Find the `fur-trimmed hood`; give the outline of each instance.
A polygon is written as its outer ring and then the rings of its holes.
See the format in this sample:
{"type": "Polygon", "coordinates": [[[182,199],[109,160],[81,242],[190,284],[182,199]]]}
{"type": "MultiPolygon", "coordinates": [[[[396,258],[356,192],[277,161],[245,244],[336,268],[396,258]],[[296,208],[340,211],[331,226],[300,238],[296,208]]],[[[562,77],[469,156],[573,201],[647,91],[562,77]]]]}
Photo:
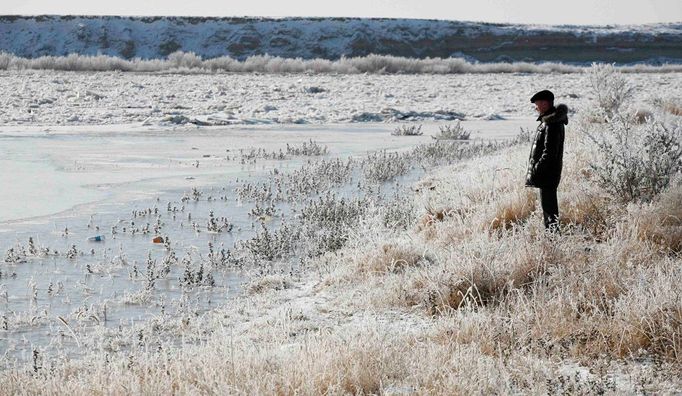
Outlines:
{"type": "Polygon", "coordinates": [[[560,104],[555,107],[555,109],[552,113],[539,117],[538,120],[544,122],[545,124],[554,123],[563,123],[565,126],[568,122],[567,114],[568,112],[568,107],[564,104],[560,104]]]}

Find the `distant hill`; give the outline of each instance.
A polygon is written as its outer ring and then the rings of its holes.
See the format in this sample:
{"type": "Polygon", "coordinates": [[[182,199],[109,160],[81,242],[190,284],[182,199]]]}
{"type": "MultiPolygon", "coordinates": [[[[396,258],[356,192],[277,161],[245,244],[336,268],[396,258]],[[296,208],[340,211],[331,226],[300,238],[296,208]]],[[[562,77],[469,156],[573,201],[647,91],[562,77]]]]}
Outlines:
{"type": "Polygon", "coordinates": [[[105,54],[129,59],[137,57],[145,59],[163,58],[175,51],[193,52],[205,58],[224,56],[243,59],[249,56],[266,54],[288,58],[331,59],[378,54],[414,58],[439,57],[463,57],[473,61],[550,61],[570,63],[610,62],[621,63],[682,63],[682,23],[628,26],[554,26],[495,24],[434,20],[337,18],[208,18],[186,17],[46,16],[0,16],[0,50],[22,57],[33,58],[45,55],[67,55],[73,53],[84,55],[105,54]]]}

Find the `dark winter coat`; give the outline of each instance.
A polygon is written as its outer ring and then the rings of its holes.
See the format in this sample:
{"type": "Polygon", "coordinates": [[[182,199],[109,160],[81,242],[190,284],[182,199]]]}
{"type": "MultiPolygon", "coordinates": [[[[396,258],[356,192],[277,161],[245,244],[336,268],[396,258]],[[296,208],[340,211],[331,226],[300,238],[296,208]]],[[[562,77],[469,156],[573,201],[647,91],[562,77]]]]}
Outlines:
{"type": "Polygon", "coordinates": [[[536,119],[540,122],[537,130],[534,142],[531,149],[526,177],[526,186],[541,188],[556,188],[559,184],[561,177],[565,131],[564,127],[568,122],[567,114],[568,110],[566,105],[561,104],[536,119]]]}

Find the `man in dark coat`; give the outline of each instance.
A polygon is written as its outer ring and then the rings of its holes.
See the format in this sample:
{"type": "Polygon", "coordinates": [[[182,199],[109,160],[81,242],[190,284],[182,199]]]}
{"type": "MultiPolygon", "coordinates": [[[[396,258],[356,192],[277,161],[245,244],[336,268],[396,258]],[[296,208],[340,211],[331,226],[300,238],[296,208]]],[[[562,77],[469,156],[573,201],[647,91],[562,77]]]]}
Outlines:
{"type": "Polygon", "coordinates": [[[554,107],[554,94],[546,89],[535,94],[531,99],[531,103],[534,103],[539,114],[537,119],[540,123],[531,149],[526,177],[526,186],[539,188],[545,228],[550,231],[559,232],[559,218],[557,190],[561,177],[565,131],[564,126],[568,123],[567,114],[567,106],[562,104],[554,107]]]}

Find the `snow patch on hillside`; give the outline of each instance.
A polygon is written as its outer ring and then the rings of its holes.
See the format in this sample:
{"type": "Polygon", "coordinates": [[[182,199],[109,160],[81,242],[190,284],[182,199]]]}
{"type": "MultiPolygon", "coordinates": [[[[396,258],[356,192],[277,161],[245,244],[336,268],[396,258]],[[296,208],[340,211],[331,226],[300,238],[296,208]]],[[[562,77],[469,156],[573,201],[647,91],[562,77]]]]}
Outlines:
{"type": "Polygon", "coordinates": [[[338,59],[344,56],[353,57],[377,54],[414,58],[463,56],[482,61],[551,61],[587,63],[597,61],[626,63],[669,60],[681,62],[682,24],[663,24],[632,26],[558,26],[495,24],[437,20],[398,19],[324,18],[213,18],[179,17],[58,16],[0,16],[0,50],[22,57],[81,55],[108,55],[123,58],[161,59],[176,51],[193,52],[205,58],[228,56],[242,60],[250,56],[266,54],[285,58],[320,59],[338,59]]]}

